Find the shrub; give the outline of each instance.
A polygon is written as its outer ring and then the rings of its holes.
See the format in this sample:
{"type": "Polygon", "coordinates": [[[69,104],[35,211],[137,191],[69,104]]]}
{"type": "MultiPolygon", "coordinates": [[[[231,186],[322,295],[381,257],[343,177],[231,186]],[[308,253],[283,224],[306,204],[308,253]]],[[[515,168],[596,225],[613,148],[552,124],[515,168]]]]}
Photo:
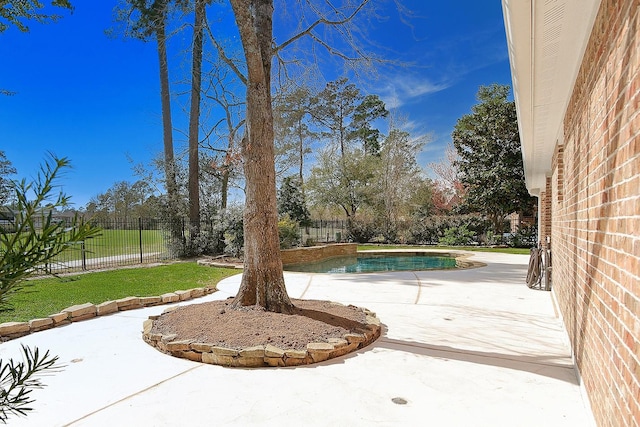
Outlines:
{"type": "Polygon", "coordinates": [[[359,243],[366,243],[370,241],[377,233],[375,225],[371,222],[358,219],[349,219],[347,222],[347,236],[349,240],[359,243]]]}
{"type": "Polygon", "coordinates": [[[406,227],[408,230],[407,237],[407,241],[414,244],[435,244],[440,243],[440,239],[444,237],[447,230],[453,228],[458,228],[463,226],[475,236],[483,233],[488,228],[488,223],[482,217],[475,215],[448,215],[444,216],[414,217],[412,222],[406,227]]]}
{"type": "Polygon", "coordinates": [[[278,230],[280,241],[280,249],[289,249],[293,247],[297,247],[300,242],[300,230],[298,224],[294,221],[286,214],[278,223],[278,230]]]}
{"type": "Polygon", "coordinates": [[[458,227],[452,227],[445,230],[444,236],[439,239],[439,244],[446,246],[457,246],[468,245],[473,242],[474,233],[468,229],[466,225],[463,225],[458,227]]]}
{"type": "Polygon", "coordinates": [[[219,224],[224,235],[225,246],[224,251],[225,253],[235,257],[240,257],[243,253],[244,240],[243,217],[243,208],[239,206],[235,206],[219,212],[219,221],[216,222],[219,224]]]}
{"type": "Polygon", "coordinates": [[[508,236],[506,243],[507,244],[512,247],[521,248],[528,248],[535,247],[537,243],[538,232],[536,226],[524,226],[519,228],[517,232],[508,236]]]}

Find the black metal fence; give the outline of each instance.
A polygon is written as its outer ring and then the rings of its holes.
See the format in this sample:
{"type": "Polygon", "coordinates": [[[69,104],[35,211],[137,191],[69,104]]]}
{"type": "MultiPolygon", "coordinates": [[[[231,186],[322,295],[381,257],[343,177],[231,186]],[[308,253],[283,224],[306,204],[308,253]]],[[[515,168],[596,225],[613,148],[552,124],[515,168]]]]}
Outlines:
{"type": "Polygon", "coordinates": [[[62,272],[82,270],[91,270],[160,261],[177,257],[172,252],[168,232],[169,228],[167,222],[159,219],[136,218],[131,220],[92,221],[93,224],[101,228],[101,232],[95,237],[79,242],[73,242],[71,246],[57,257],[54,261],[45,267],[50,272],[62,272]]]}
{"type": "MultiPolygon", "coordinates": [[[[60,273],[87,270],[93,270],[164,261],[179,258],[185,251],[190,231],[189,222],[185,220],[170,224],[166,219],[148,218],[138,218],[130,220],[93,221],[92,223],[102,229],[98,236],[79,242],[75,242],[52,262],[44,267],[51,273],[60,273]]],[[[301,244],[311,244],[344,241],[346,232],[346,222],[339,220],[316,220],[308,227],[301,227],[301,244]]],[[[215,225],[210,221],[202,221],[199,228],[204,231],[212,231],[215,225]]],[[[214,236],[215,233],[202,232],[201,236],[214,236]]]]}
{"type": "Polygon", "coordinates": [[[335,220],[312,220],[310,227],[301,227],[300,232],[302,245],[309,245],[313,243],[320,243],[341,242],[346,240],[346,221],[334,219],[335,220]]]}

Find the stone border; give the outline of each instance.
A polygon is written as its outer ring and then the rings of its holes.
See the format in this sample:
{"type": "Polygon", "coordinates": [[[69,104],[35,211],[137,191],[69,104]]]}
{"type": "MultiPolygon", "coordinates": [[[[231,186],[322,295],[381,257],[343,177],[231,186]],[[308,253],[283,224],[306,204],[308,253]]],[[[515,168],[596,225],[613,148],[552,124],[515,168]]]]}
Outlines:
{"type": "MultiPolygon", "coordinates": [[[[377,339],[381,333],[381,323],[374,313],[364,308],[360,308],[366,315],[364,333],[347,333],[341,338],[332,338],[325,342],[314,342],[307,344],[306,350],[284,350],[269,344],[240,349],[228,348],[208,343],[196,342],[192,340],[177,340],[177,334],[164,335],[151,332],[154,323],[161,315],[151,316],[143,324],[143,340],[163,353],[176,357],[188,359],[193,361],[229,367],[255,368],[260,367],[288,367],[313,364],[344,355],[365,347],[377,339]]],[[[178,307],[170,307],[163,314],[174,310],[178,307]]]]}
{"type": "Polygon", "coordinates": [[[178,302],[200,297],[213,293],[217,290],[214,285],[202,288],[195,288],[187,290],[180,290],[158,296],[140,297],[128,297],[113,301],[109,301],[96,305],[89,303],[71,306],[63,310],[59,313],[53,314],[45,318],[34,319],[27,322],[8,322],[0,324],[0,342],[3,342],[41,331],[100,316],[111,314],[117,312],[178,302]]]}

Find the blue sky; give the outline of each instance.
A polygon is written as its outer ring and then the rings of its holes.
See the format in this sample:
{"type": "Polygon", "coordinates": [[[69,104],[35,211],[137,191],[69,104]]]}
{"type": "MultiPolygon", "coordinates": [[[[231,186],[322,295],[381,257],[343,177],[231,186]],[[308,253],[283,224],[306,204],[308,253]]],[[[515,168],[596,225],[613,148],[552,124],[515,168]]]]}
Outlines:
{"type": "MultiPolygon", "coordinates": [[[[69,157],[73,166],[61,182],[77,208],[82,207],[94,196],[105,191],[117,181],[135,181],[131,163],[145,163],[162,151],[162,136],[156,44],[106,37],[104,30],[113,27],[112,10],[117,0],[75,0],[73,14],[62,11],[62,20],[46,25],[31,23],[29,34],[12,29],[0,34],[0,88],[17,92],[14,96],[0,96],[0,147],[19,172],[15,178],[32,177],[49,152],[69,157]]],[[[390,2],[381,10],[374,26],[368,28],[369,48],[390,59],[412,63],[408,66],[383,69],[377,77],[357,83],[362,89],[379,95],[394,110],[407,118],[412,135],[432,134],[433,138],[419,158],[420,165],[427,169],[427,163],[441,159],[457,119],[468,112],[476,102],[475,95],[479,86],[494,83],[511,84],[507,50],[500,2],[496,0],[465,0],[450,2],[403,0],[403,4],[413,12],[409,25],[403,23],[390,2]]],[[[191,36],[183,34],[174,39],[170,53],[173,81],[179,80],[186,65],[178,45],[191,36]]],[[[174,107],[175,126],[186,128],[177,103],[174,107]]],[[[180,150],[183,137],[176,132],[176,149],[180,150]]],[[[229,8],[214,12],[224,15],[229,8]]]]}

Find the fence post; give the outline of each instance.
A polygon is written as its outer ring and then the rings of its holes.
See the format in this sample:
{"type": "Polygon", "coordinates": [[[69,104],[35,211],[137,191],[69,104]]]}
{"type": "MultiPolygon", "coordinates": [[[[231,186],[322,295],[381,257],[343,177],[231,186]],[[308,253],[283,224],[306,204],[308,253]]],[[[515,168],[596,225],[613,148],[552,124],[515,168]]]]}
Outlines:
{"type": "Polygon", "coordinates": [[[142,218],[140,217],[138,218],[139,238],[140,260],[141,265],[143,262],[143,252],[142,233],[142,218]]]}
{"type": "Polygon", "coordinates": [[[82,270],[86,270],[86,253],[85,240],[82,240],[81,243],[81,252],[82,266],[82,270]]]}

